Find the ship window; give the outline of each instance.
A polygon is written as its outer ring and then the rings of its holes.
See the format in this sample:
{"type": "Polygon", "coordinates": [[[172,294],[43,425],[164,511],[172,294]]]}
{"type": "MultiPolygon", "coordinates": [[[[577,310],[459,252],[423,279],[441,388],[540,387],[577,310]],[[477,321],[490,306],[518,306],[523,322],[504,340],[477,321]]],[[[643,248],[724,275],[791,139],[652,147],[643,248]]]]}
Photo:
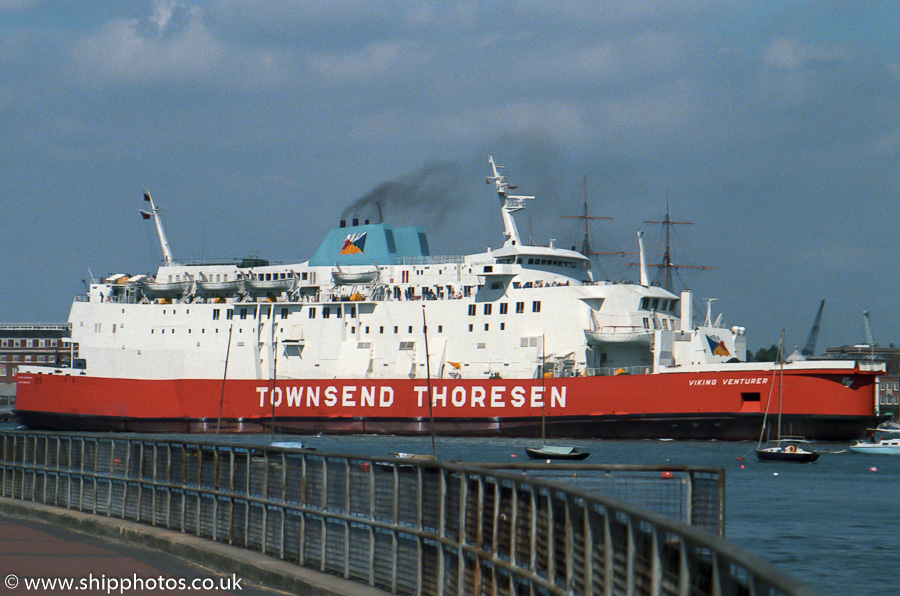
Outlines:
{"type": "Polygon", "coordinates": [[[228,320],[232,320],[233,318],[234,313],[233,310],[229,309],[226,313],[226,317],[228,320]]]}
{"type": "Polygon", "coordinates": [[[247,318],[248,310],[247,308],[241,308],[240,311],[240,317],[242,320],[247,318]]]}
{"type": "Polygon", "coordinates": [[[213,309],[213,320],[219,320],[220,316],[220,309],[213,309]]]}
{"type": "Polygon", "coordinates": [[[411,341],[402,341],[401,340],[399,349],[402,351],[409,351],[414,350],[415,346],[415,342],[411,341]]]}
{"type": "Polygon", "coordinates": [[[501,303],[500,306],[500,314],[503,315],[507,314],[508,310],[508,303],[501,303]]]}
{"type": "Polygon", "coordinates": [[[650,329],[650,320],[648,317],[644,317],[643,320],[643,324],[645,329],[650,329]]]}
{"type": "Polygon", "coordinates": [[[471,332],[473,331],[473,326],[471,323],[468,327],[468,331],[471,332]]]}
{"type": "Polygon", "coordinates": [[[379,333],[382,334],[384,333],[384,328],[385,327],[381,326],[379,328],[379,333]]]}
{"type": "Polygon", "coordinates": [[[503,330],[505,330],[505,323],[501,322],[500,325],[501,332],[503,330]]]}
{"type": "Polygon", "coordinates": [[[439,325],[438,328],[438,333],[442,333],[443,332],[443,328],[442,325],[439,325]]]}
{"type": "Polygon", "coordinates": [[[309,310],[309,317],[310,319],[314,319],[316,315],[315,316],[316,311],[315,307],[310,307],[309,310]]]}
{"type": "Polygon", "coordinates": [[[532,310],[536,313],[541,311],[541,302],[539,301],[533,301],[532,310]]]}
{"type": "Polygon", "coordinates": [[[516,313],[524,313],[524,302],[517,302],[516,305],[516,313]]]}
{"type": "Polygon", "coordinates": [[[468,312],[469,316],[475,316],[476,314],[476,305],[472,304],[473,305],[469,305],[468,312]]]}
{"type": "Polygon", "coordinates": [[[347,308],[347,313],[348,317],[355,317],[355,308],[354,306],[350,306],[348,307],[347,308]]]}
{"type": "Polygon", "coordinates": [[[281,318],[284,319],[288,318],[288,315],[289,309],[285,307],[281,308],[281,318]]]}
{"type": "Polygon", "coordinates": [[[490,315],[492,311],[492,305],[490,304],[485,304],[484,307],[484,314],[486,315],[490,315]]]}
{"type": "Polygon", "coordinates": [[[489,331],[489,324],[487,323],[484,324],[484,329],[485,331],[489,331]]]}
{"type": "Polygon", "coordinates": [[[411,326],[409,326],[408,331],[408,333],[412,333],[413,331],[413,327],[411,326]]]}
{"type": "Polygon", "coordinates": [[[501,284],[499,283],[492,283],[491,289],[501,289],[501,284]]]}
{"type": "Polygon", "coordinates": [[[398,326],[394,326],[393,331],[396,335],[398,332],[398,326]]]}

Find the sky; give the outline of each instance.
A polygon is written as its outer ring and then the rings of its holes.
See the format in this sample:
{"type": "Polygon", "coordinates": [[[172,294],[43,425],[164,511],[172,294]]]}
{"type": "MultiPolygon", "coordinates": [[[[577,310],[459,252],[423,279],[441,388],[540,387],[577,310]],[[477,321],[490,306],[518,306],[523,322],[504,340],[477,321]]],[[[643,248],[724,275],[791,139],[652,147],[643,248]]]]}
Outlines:
{"type": "MultiPolygon", "coordinates": [[[[693,290],[701,318],[711,297],[713,316],[747,328],[749,349],[771,346],[785,329],[787,349],[805,343],[821,300],[826,300],[817,349],[864,342],[863,312],[867,310],[877,344],[900,343],[900,320],[895,316],[900,130],[900,8],[892,2],[545,1],[289,2],[282,0],[83,2],[0,0],[0,322],[61,322],[90,277],[153,272],[163,259],[151,224],[139,218],[143,191],[150,191],[160,209],[176,259],[261,257],[287,263],[309,259],[326,233],[372,193],[395,188],[382,199],[383,218],[394,226],[423,225],[433,254],[458,255],[501,246],[503,229],[495,192],[484,182],[491,154],[521,194],[537,195],[516,218],[520,232],[538,244],[581,245],[583,221],[562,217],[584,212],[613,219],[590,221],[590,240],[594,251],[637,253],[636,231],[643,229],[651,260],[661,259],[664,244],[661,220],[669,203],[671,219],[692,224],[671,227],[673,262],[708,269],[678,269],[678,283],[693,290]]],[[[599,279],[638,280],[635,254],[598,256],[593,274],[599,279]]]]}

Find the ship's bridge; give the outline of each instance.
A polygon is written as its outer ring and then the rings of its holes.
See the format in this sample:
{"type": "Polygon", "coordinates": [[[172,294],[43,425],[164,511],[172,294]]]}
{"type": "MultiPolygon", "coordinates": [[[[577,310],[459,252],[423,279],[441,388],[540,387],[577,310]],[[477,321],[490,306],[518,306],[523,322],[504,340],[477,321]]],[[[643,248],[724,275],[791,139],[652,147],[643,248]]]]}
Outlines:
{"type": "Polygon", "coordinates": [[[580,285],[593,282],[589,259],[583,255],[575,251],[553,247],[513,245],[508,245],[492,251],[491,255],[499,265],[519,265],[522,269],[520,274],[526,274],[530,271],[543,274],[549,273],[555,276],[567,278],[580,285]]]}

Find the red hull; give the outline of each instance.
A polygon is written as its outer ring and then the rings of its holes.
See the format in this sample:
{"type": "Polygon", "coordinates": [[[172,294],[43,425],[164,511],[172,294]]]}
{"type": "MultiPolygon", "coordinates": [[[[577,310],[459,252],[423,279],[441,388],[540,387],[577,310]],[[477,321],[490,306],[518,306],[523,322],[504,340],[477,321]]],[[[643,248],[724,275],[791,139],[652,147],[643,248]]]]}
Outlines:
{"type": "MultiPolygon", "coordinates": [[[[362,379],[287,381],[230,380],[223,386],[222,380],[152,380],[99,378],[83,376],[19,374],[16,413],[25,424],[34,428],[96,430],[202,432],[220,429],[224,432],[257,432],[271,427],[301,433],[429,434],[431,427],[427,396],[429,384],[424,380],[384,380],[362,379]]],[[[548,428],[556,437],[615,438],[664,438],[746,440],[757,439],[773,380],[771,372],[746,371],[679,373],[550,379],[431,380],[435,432],[444,435],[497,436],[537,436],[540,432],[542,411],[548,428]]],[[[783,428],[793,434],[819,440],[852,440],[875,422],[875,372],[820,369],[784,372],[782,403],[783,428]]]]}

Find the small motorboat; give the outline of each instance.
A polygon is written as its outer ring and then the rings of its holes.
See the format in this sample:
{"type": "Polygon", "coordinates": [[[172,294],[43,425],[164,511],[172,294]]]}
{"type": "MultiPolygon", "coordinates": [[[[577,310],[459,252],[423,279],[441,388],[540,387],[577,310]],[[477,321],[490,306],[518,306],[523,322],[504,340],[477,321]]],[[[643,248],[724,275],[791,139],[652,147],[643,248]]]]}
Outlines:
{"type": "Polygon", "coordinates": [[[849,450],[856,453],[879,454],[900,455],[900,439],[894,438],[882,438],[877,441],[859,441],[855,444],[850,446],[849,450]]]}
{"type": "Polygon", "coordinates": [[[539,447],[526,447],[526,453],[529,458],[539,460],[549,460],[553,459],[560,460],[583,460],[590,456],[589,452],[582,451],[578,448],[573,446],[562,446],[542,445],[539,447]]]}

